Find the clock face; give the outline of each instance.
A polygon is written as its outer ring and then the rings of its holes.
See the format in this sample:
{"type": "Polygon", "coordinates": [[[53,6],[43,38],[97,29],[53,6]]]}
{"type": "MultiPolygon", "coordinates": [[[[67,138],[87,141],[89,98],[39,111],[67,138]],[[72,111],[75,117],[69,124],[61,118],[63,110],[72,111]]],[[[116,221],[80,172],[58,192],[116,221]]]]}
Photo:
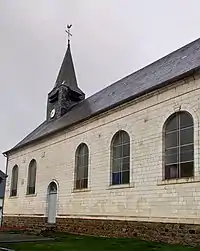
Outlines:
{"type": "Polygon", "coordinates": [[[50,116],[52,119],[55,115],[55,109],[56,108],[52,109],[51,114],[50,112],[50,116]]]}

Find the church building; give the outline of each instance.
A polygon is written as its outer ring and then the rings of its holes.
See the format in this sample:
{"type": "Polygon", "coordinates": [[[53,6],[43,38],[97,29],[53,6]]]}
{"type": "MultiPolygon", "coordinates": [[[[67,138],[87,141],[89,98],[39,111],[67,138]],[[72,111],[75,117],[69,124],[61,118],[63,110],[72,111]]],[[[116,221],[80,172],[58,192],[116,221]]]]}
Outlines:
{"type": "Polygon", "coordinates": [[[3,225],[8,226],[25,227],[37,229],[44,229],[51,226],[58,231],[104,236],[139,237],[146,239],[170,242],[193,243],[200,243],[200,135],[199,131],[200,113],[200,38],[151,64],[121,79],[86,99],[84,91],[77,81],[72,58],[70,41],[55,83],[47,97],[46,118],[39,126],[14,147],[4,153],[7,159],[6,173],[8,176],[6,184],[3,217],[3,225]]]}

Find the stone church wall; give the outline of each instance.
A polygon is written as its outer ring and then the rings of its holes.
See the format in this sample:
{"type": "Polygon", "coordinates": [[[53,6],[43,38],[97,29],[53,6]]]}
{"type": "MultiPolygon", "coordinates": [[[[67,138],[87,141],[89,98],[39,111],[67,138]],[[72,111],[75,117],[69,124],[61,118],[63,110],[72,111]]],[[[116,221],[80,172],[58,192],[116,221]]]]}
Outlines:
{"type": "MultiPolygon", "coordinates": [[[[71,233],[80,234],[102,236],[113,237],[140,238],[146,240],[164,242],[171,243],[175,244],[176,243],[187,245],[200,245],[200,225],[188,224],[180,224],[155,222],[114,220],[87,219],[71,218],[58,218],[56,225],[52,228],[54,231],[71,233]]],[[[24,229],[25,225],[27,230],[32,230],[36,231],[40,230],[41,232],[51,229],[47,223],[47,218],[43,217],[20,217],[6,216],[4,219],[4,226],[13,227],[17,226],[24,229]]]]}
{"type": "Polygon", "coordinates": [[[166,88],[144,96],[101,115],[95,119],[91,119],[50,138],[16,152],[9,157],[8,172],[4,210],[5,222],[14,217],[20,217],[25,222],[26,217],[47,217],[47,187],[52,180],[56,181],[58,185],[57,217],[66,221],[89,218],[95,222],[106,220],[109,228],[110,220],[126,222],[131,221],[130,226],[134,226],[134,222],[153,222],[159,225],[161,221],[166,224],[170,223],[183,224],[200,224],[200,176],[199,155],[200,81],[199,75],[179,82],[166,88]],[[162,181],[163,169],[162,152],[163,142],[162,129],[167,118],[177,110],[187,110],[194,118],[194,142],[195,174],[194,178],[166,181],[162,181]],[[130,135],[131,143],[130,184],[111,187],[110,182],[110,145],[113,135],[121,129],[126,131],[130,135]],[[75,150],[81,142],[87,143],[89,150],[89,189],[78,191],[74,189],[75,150]],[[29,162],[34,158],[37,162],[36,194],[30,196],[26,194],[28,168],[29,162]],[[18,193],[16,197],[10,197],[11,169],[16,163],[19,167],[18,193]]]}

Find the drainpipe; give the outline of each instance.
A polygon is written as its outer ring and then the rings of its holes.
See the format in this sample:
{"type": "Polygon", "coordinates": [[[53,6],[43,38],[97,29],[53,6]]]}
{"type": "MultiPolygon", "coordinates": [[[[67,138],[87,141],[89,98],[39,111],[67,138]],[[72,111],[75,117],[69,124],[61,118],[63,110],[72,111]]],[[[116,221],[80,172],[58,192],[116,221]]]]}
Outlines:
{"type": "MultiPolygon", "coordinates": [[[[2,203],[2,215],[1,219],[0,226],[2,226],[3,220],[3,213],[4,205],[5,195],[6,181],[5,182],[4,191],[4,195],[2,203]]],[[[5,180],[7,178],[8,164],[8,155],[5,153],[3,153],[4,157],[6,157],[6,175],[5,180]]]]}

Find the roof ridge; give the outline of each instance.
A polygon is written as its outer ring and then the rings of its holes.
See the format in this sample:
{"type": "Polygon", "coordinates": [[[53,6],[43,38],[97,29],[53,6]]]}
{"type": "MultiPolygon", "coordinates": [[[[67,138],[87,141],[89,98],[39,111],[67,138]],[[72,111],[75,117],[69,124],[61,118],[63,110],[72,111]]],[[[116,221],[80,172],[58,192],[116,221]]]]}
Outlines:
{"type": "Polygon", "coordinates": [[[116,84],[121,81],[122,81],[139,72],[159,62],[166,58],[170,57],[173,54],[177,52],[182,50],[183,49],[192,46],[190,45],[198,41],[199,39],[200,41],[200,38],[195,39],[197,40],[192,41],[188,44],[186,44],[179,48],[175,50],[168,54],[167,54],[160,58],[155,61],[152,62],[147,65],[143,66],[145,67],[140,68],[134,72],[131,73],[117,80],[111,84],[98,91],[85,99],[86,100],[91,97],[110,87],[116,84]]]}

